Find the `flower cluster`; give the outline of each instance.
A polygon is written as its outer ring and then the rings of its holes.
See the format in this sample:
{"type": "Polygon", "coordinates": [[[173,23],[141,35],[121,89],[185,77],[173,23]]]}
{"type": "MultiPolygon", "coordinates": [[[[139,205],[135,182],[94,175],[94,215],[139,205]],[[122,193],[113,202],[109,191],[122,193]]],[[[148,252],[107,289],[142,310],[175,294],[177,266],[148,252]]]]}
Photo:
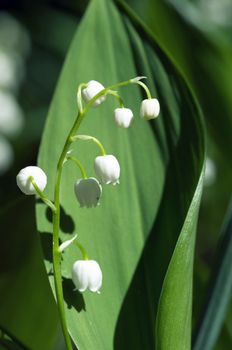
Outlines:
{"type": "MultiPolygon", "coordinates": [[[[115,184],[119,184],[120,172],[120,166],[119,162],[115,156],[111,154],[106,154],[104,147],[98,139],[92,136],[76,134],[75,123],[68,136],[57,166],[59,175],[61,175],[63,165],[68,161],[73,161],[78,167],[81,173],[82,177],[77,179],[74,185],[74,193],[81,207],[85,207],[89,208],[97,206],[101,197],[103,185],[115,184]],[[88,177],[84,168],[80,161],[75,157],[70,155],[70,145],[77,140],[94,142],[100,148],[100,155],[95,158],[93,165],[96,177],[88,177]]],[[[148,120],[156,118],[159,114],[160,108],[159,102],[156,98],[152,98],[148,87],[140,80],[145,77],[138,77],[106,88],[100,83],[94,80],[89,81],[87,84],[81,84],[78,90],[77,94],[78,116],[76,122],[80,116],[83,118],[89,107],[96,107],[102,104],[106,99],[107,95],[111,95],[119,101],[120,106],[114,110],[114,119],[116,124],[124,129],[130,127],[134,118],[132,110],[125,107],[122,99],[114,89],[115,87],[133,84],[139,84],[145,91],[148,97],[141,102],[140,115],[144,120],[148,120]],[[82,106],[82,98],[85,103],[85,107],[82,106]]],[[[81,293],[88,289],[93,292],[98,292],[102,284],[102,272],[98,263],[94,260],[89,259],[85,250],[76,240],[76,236],[70,240],[65,241],[59,246],[59,254],[71,244],[75,242],[82,254],[83,259],[75,261],[72,268],[72,279],[75,286],[81,293]]],[[[57,176],[58,181],[55,186],[54,202],[48,199],[44,193],[47,182],[47,177],[44,171],[36,166],[28,166],[20,171],[16,178],[17,185],[24,194],[29,195],[37,194],[52,210],[55,222],[57,211],[60,205],[57,194],[60,184],[60,176],[57,176]]],[[[59,236],[59,231],[54,223],[53,232],[53,243],[58,242],[59,236]]]]}
{"type": "MultiPolygon", "coordinates": [[[[140,114],[141,118],[146,119],[144,120],[149,120],[157,118],[160,112],[160,105],[158,99],[150,97],[152,96],[148,92],[148,98],[143,100],[141,103],[140,114]]],[[[124,128],[128,128],[131,124],[133,120],[134,116],[132,110],[124,107],[123,102],[121,107],[114,110],[114,119],[117,125],[124,128]]],[[[96,96],[100,92],[104,90],[104,86],[100,83],[94,80],[87,83],[85,88],[81,91],[84,99],[87,103],[96,96]]],[[[105,101],[107,95],[102,95],[93,102],[91,106],[98,106],[105,101]]],[[[144,84],[140,82],[140,79],[145,77],[138,77],[131,80],[135,83],[138,83],[143,86],[144,84]]]]}

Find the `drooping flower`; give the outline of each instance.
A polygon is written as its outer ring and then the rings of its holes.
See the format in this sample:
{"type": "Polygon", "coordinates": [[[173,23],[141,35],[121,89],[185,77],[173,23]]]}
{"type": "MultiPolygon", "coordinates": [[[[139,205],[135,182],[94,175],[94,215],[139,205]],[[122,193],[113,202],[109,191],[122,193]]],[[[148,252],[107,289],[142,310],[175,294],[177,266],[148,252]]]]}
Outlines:
{"type": "Polygon", "coordinates": [[[75,286],[80,292],[84,292],[87,288],[88,289],[93,292],[98,292],[102,285],[102,272],[100,267],[98,263],[94,260],[78,260],[73,264],[72,271],[72,279],[75,286]]]}
{"type": "Polygon", "coordinates": [[[160,110],[160,105],[158,100],[154,98],[150,99],[146,99],[142,101],[140,110],[140,114],[143,119],[147,120],[154,119],[157,117],[158,117],[160,110]]]}
{"type": "Polygon", "coordinates": [[[36,184],[41,192],[45,189],[47,182],[47,177],[44,171],[40,168],[36,166],[29,166],[20,170],[20,171],[16,177],[16,181],[18,186],[23,193],[27,195],[31,195],[36,194],[36,191],[33,185],[30,180],[30,177],[34,177],[33,178],[36,184]]]}
{"type": "Polygon", "coordinates": [[[114,111],[114,118],[117,125],[124,128],[128,128],[130,126],[133,119],[133,112],[128,108],[116,108],[114,111]]]}
{"type": "Polygon", "coordinates": [[[78,201],[79,201],[81,207],[92,207],[97,205],[101,196],[102,191],[102,187],[97,179],[93,177],[89,177],[91,178],[77,180],[74,186],[74,190],[78,201]]]}
{"type": "Polygon", "coordinates": [[[118,161],[115,156],[111,155],[102,155],[104,156],[99,156],[95,158],[94,166],[95,172],[101,183],[108,184],[112,183],[114,185],[118,183],[119,183],[120,171],[120,166],[118,161]]]}
{"type": "MultiPolygon", "coordinates": [[[[87,87],[82,90],[82,95],[86,103],[87,103],[95,96],[101,91],[104,89],[104,86],[100,83],[98,81],[92,80],[87,83],[87,87]]],[[[104,95],[100,97],[91,105],[97,107],[98,106],[103,102],[105,101],[106,97],[106,95],[104,95]]]]}

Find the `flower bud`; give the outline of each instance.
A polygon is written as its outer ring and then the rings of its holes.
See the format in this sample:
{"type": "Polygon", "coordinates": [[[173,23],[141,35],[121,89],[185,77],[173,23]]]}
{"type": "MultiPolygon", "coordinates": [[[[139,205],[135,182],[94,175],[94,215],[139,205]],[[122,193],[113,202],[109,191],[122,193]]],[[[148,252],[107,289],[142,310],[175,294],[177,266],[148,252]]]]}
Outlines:
{"type": "Polygon", "coordinates": [[[160,105],[158,100],[154,98],[152,99],[146,99],[142,101],[141,106],[140,113],[141,117],[145,119],[146,120],[154,119],[157,117],[158,117],[160,110],[160,105]]]}
{"type": "Polygon", "coordinates": [[[98,263],[94,260],[78,260],[73,264],[72,271],[72,279],[75,286],[80,292],[84,292],[87,288],[88,289],[93,292],[98,292],[102,285],[102,272],[100,267],[98,263]]]}
{"type": "MultiPolygon", "coordinates": [[[[86,103],[87,103],[96,95],[105,88],[104,87],[101,83],[100,83],[94,80],[92,80],[87,83],[87,87],[82,90],[82,95],[86,103]]],[[[100,97],[91,105],[93,106],[97,106],[104,102],[106,98],[106,95],[104,95],[100,97]]]]}
{"type": "Polygon", "coordinates": [[[34,187],[29,178],[29,177],[33,177],[34,181],[42,193],[45,188],[47,183],[47,177],[43,170],[40,168],[36,166],[30,166],[26,167],[21,170],[20,171],[16,177],[16,181],[18,186],[23,193],[27,195],[31,195],[36,194],[36,191],[34,187]]]}
{"type": "Polygon", "coordinates": [[[116,108],[114,111],[114,118],[117,125],[124,128],[128,128],[130,126],[133,119],[133,112],[128,108],[116,108]]]}
{"type": "Polygon", "coordinates": [[[96,178],[92,177],[90,177],[91,178],[77,180],[74,186],[74,190],[78,201],[79,201],[81,207],[85,207],[83,206],[90,207],[96,207],[101,196],[102,190],[102,188],[99,182],[96,178]]]}
{"type": "Polygon", "coordinates": [[[95,158],[94,166],[95,172],[97,176],[102,183],[108,184],[112,183],[114,185],[118,183],[119,183],[120,171],[120,166],[118,161],[115,156],[111,155],[105,155],[103,156],[99,156],[95,158]]]}

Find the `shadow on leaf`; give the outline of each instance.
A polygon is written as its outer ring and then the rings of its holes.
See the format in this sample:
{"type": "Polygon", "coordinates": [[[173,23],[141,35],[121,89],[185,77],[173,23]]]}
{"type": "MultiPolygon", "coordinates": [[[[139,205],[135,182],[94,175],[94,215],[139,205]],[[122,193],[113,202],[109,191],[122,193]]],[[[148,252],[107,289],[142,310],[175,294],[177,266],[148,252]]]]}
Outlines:
{"type": "MultiPolygon", "coordinates": [[[[66,213],[63,207],[61,205],[60,210],[60,227],[62,232],[66,233],[71,234],[74,232],[75,226],[74,222],[71,216],[67,214],[66,213]]],[[[52,211],[48,208],[47,207],[46,213],[46,217],[49,222],[52,222],[52,211]]]]}
{"type": "MultiPolygon", "coordinates": [[[[47,232],[44,232],[40,233],[40,239],[43,253],[44,257],[44,259],[52,263],[53,259],[52,258],[52,249],[53,245],[52,236],[53,238],[52,233],[47,232]]],[[[59,238],[59,244],[61,244],[61,240],[59,238]]]]}
{"type": "MultiPolygon", "coordinates": [[[[71,234],[74,232],[75,226],[74,222],[71,216],[67,214],[62,206],[60,208],[60,228],[62,232],[66,233],[71,234]]],[[[52,216],[52,212],[50,208],[48,206],[46,209],[46,217],[49,222],[52,223],[53,219],[52,216]]],[[[43,201],[39,198],[37,198],[36,203],[43,203],[43,201]]]]}
{"type": "Polygon", "coordinates": [[[67,306],[70,310],[73,306],[75,308],[77,312],[81,312],[82,310],[86,311],[86,307],[85,302],[83,296],[79,291],[75,290],[74,289],[74,285],[71,279],[67,278],[63,278],[63,283],[62,281],[63,286],[64,298],[67,304],[67,306]]]}

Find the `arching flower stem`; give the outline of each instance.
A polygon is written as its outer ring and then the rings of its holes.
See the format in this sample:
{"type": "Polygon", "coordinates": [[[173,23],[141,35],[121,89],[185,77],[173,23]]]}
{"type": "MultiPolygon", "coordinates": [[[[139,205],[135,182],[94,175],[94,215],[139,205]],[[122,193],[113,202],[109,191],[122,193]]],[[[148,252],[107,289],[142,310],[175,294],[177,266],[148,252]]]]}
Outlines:
{"type": "Polygon", "coordinates": [[[85,83],[81,84],[80,84],[78,88],[77,95],[77,99],[78,109],[81,113],[83,109],[82,102],[82,89],[86,87],[88,85],[85,83]]]}
{"type": "Polygon", "coordinates": [[[106,155],[105,149],[104,148],[101,142],[96,138],[92,136],[86,135],[76,135],[72,137],[71,138],[73,142],[77,140],[88,141],[92,141],[97,144],[98,148],[99,147],[102,156],[106,155]]]}
{"type": "Polygon", "coordinates": [[[83,165],[82,164],[78,159],[72,156],[67,156],[66,159],[69,160],[73,161],[78,167],[79,168],[83,179],[87,179],[87,175],[83,165]]]}
{"type": "Polygon", "coordinates": [[[77,241],[74,242],[81,252],[83,259],[84,260],[89,260],[89,258],[85,249],[84,249],[83,245],[82,245],[77,241]]]}
{"type": "Polygon", "coordinates": [[[36,191],[36,192],[42,201],[54,212],[56,211],[56,207],[55,206],[46,196],[39,188],[36,183],[33,177],[31,176],[30,175],[29,180],[32,184],[36,191]]]}
{"type": "Polygon", "coordinates": [[[123,100],[117,92],[112,90],[111,92],[111,90],[107,93],[115,97],[118,101],[121,108],[125,107],[124,106],[124,104],[123,100]]]}
{"type": "Polygon", "coordinates": [[[144,89],[148,99],[152,99],[152,97],[149,89],[148,89],[147,85],[140,81],[135,81],[134,83],[138,84],[139,85],[144,89]]]}

